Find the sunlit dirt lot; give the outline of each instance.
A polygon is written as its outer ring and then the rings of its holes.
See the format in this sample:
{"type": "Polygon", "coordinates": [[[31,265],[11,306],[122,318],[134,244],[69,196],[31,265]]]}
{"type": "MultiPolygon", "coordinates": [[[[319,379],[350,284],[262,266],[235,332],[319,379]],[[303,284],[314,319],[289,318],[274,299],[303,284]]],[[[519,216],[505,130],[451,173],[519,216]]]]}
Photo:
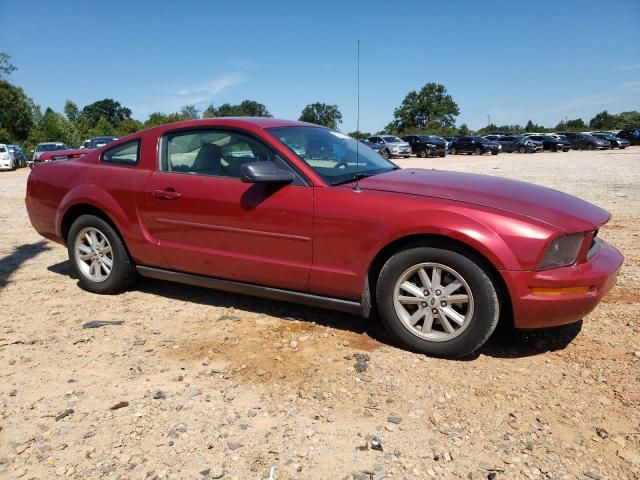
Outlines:
{"type": "Polygon", "coordinates": [[[396,160],[401,166],[468,171],[535,182],[582,197],[611,211],[614,219],[598,234],[621,250],[626,258],[617,286],[582,324],[544,332],[520,333],[492,339],[475,357],[461,361],[438,360],[409,353],[391,344],[376,319],[365,320],[349,315],[150,280],[139,280],[128,293],[100,297],[80,290],[69,273],[66,248],[41,239],[31,227],[23,204],[27,169],[0,174],[0,478],[268,478],[281,479],[482,478],[633,479],[640,475],[640,146],[622,151],[516,154],[396,160]],[[368,354],[367,371],[358,372],[353,369],[356,353],[368,354]],[[81,328],[92,319],[124,322],[95,329],[81,328]]]}

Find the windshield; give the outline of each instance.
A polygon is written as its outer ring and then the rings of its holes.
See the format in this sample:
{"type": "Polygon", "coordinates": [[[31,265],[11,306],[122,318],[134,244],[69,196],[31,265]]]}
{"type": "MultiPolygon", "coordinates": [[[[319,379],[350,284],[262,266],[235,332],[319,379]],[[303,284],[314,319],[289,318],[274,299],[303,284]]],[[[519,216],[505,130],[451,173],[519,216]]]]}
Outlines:
{"type": "Polygon", "coordinates": [[[424,135],[419,137],[421,141],[426,142],[444,142],[444,139],[443,139],[439,137],[435,136],[424,135]]]}
{"type": "Polygon", "coordinates": [[[36,147],[36,151],[38,152],[45,151],[51,151],[62,150],[66,149],[66,146],[62,144],[58,144],[49,143],[45,144],[40,144],[36,147]]]}
{"type": "Polygon", "coordinates": [[[385,142],[390,143],[403,143],[405,142],[398,137],[396,136],[383,136],[381,137],[385,142]]]}
{"type": "Polygon", "coordinates": [[[488,140],[483,137],[471,137],[472,140],[474,140],[479,143],[492,143],[492,141],[488,140]]]}
{"type": "Polygon", "coordinates": [[[367,146],[339,132],[321,127],[280,127],[266,129],[270,134],[279,140],[323,178],[329,185],[335,185],[353,180],[358,176],[368,176],[390,171],[397,168],[367,146]]]}

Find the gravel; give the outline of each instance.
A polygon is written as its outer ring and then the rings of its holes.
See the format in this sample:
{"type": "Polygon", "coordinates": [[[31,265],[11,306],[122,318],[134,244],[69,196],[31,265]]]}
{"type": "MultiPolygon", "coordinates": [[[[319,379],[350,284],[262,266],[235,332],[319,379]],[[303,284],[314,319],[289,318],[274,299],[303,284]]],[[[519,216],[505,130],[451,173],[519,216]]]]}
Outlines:
{"type": "Polygon", "coordinates": [[[0,172],[0,222],[11,227],[0,229],[0,426],[0,478],[101,478],[105,479],[258,478],[289,479],[356,478],[379,479],[555,479],[628,480],[640,478],[640,335],[640,247],[640,147],[623,151],[555,153],[398,160],[401,165],[455,169],[532,181],[580,196],[613,212],[613,220],[597,234],[621,249],[627,257],[616,286],[582,325],[540,332],[518,332],[492,339],[477,356],[460,362],[423,357],[391,345],[380,324],[344,314],[150,280],[138,281],[128,292],[113,296],[101,296],[82,291],[70,276],[65,247],[43,240],[32,230],[24,208],[24,188],[27,171],[0,172]],[[95,319],[116,319],[124,323],[85,329],[81,326],[95,319]]]}

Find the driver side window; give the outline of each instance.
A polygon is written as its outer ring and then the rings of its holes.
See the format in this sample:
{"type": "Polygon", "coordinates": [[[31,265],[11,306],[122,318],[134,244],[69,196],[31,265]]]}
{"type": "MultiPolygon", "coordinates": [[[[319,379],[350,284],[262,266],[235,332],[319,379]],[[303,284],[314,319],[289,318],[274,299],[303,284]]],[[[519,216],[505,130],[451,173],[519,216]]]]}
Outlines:
{"type": "Polygon", "coordinates": [[[173,132],[165,135],[162,142],[161,171],[201,175],[240,178],[243,165],[247,163],[262,161],[269,161],[277,163],[279,167],[284,169],[289,168],[274,152],[262,143],[248,135],[239,132],[213,129],[202,129],[187,131],[173,132]]]}

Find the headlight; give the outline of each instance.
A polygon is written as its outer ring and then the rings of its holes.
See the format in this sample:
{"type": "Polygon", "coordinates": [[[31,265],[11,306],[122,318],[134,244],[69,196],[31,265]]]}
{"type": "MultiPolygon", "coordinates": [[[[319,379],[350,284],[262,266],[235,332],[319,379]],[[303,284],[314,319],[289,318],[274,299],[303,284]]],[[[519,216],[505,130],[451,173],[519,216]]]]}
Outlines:
{"type": "Polygon", "coordinates": [[[576,260],[585,237],[585,233],[578,233],[559,237],[553,240],[539,266],[540,270],[572,265],[576,260]]]}

